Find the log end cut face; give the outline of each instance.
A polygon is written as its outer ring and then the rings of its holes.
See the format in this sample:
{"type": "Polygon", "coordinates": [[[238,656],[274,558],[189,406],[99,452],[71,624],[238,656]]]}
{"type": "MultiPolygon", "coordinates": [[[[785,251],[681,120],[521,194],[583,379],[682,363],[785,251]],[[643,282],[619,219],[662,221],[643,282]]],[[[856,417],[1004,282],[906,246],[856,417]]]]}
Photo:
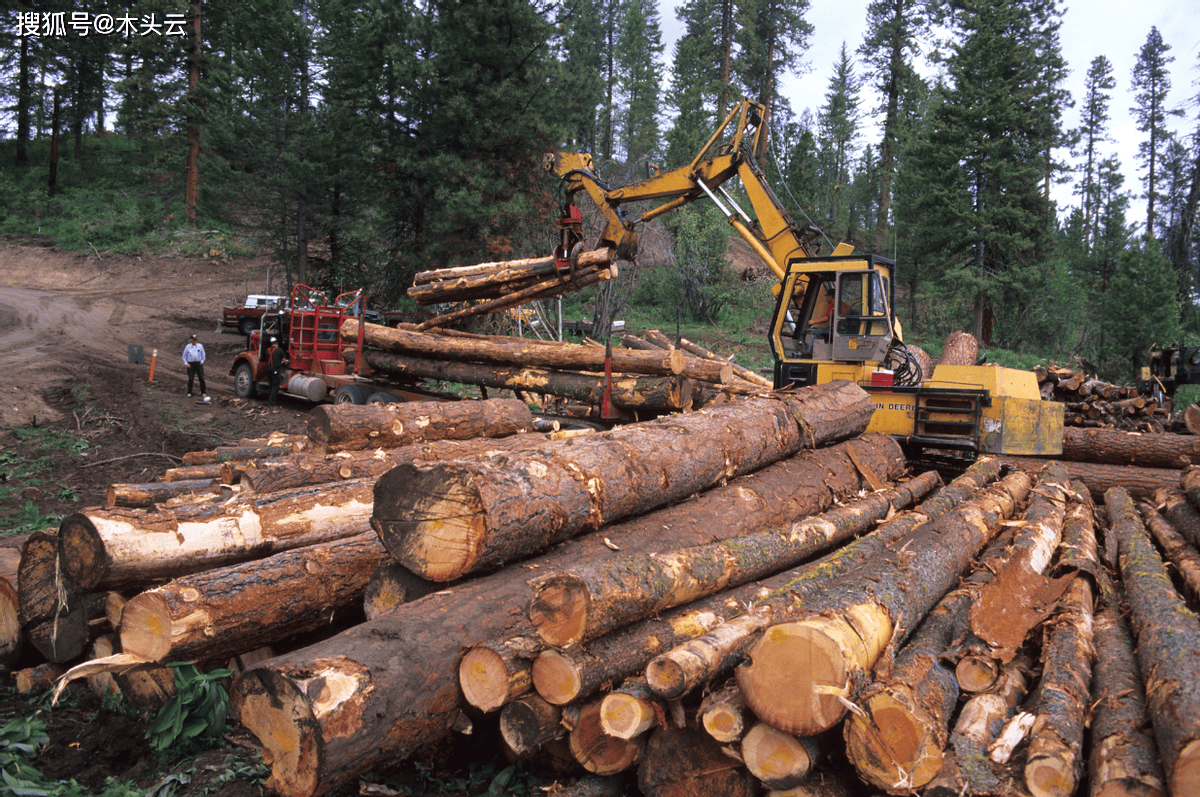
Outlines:
{"type": "Polygon", "coordinates": [[[470,470],[455,468],[451,462],[430,466],[401,466],[388,472],[376,485],[372,524],[391,554],[404,566],[426,579],[440,582],[454,579],[469,571],[480,555],[486,530],[484,506],[470,470]]]}
{"type": "Polygon", "coordinates": [[[123,608],[120,629],[121,648],[123,652],[140,656],[151,661],[162,661],[171,651],[173,621],[170,609],[165,599],[155,592],[144,592],[129,600],[123,608]]]}
{"type": "Polygon", "coordinates": [[[321,763],[323,747],[321,728],[305,696],[293,681],[271,669],[251,669],[238,678],[231,696],[231,708],[240,723],[257,738],[261,746],[264,762],[271,766],[272,772],[265,785],[269,791],[286,795],[314,795],[321,782],[321,763]]]}
{"type": "Polygon", "coordinates": [[[1181,795],[1187,794],[1191,795],[1200,794],[1200,739],[1193,739],[1185,745],[1176,757],[1170,777],[1170,793],[1181,795]]]}
{"type": "Polygon", "coordinates": [[[532,669],[532,681],[537,693],[550,703],[556,705],[565,705],[575,699],[582,690],[582,682],[579,672],[570,659],[557,651],[547,650],[541,652],[535,660],[532,669]]]}
{"type": "Polygon", "coordinates": [[[569,574],[559,574],[535,586],[535,594],[529,608],[529,618],[537,629],[539,637],[548,645],[561,648],[576,643],[583,638],[591,605],[590,594],[582,580],[569,574]]]}
{"type": "Polygon", "coordinates": [[[496,651],[484,646],[477,646],[468,651],[459,663],[459,683],[465,699],[471,705],[485,712],[493,711],[501,708],[510,698],[510,678],[503,657],[496,651]]]}
{"type": "Polygon", "coordinates": [[[110,564],[104,542],[92,521],[84,514],[76,513],[65,518],[60,525],[60,548],[62,555],[63,566],[69,578],[82,589],[94,589],[103,578],[110,564]]]}
{"type": "Polygon", "coordinates": [[[891,625],[885,613],[865,606],[848,609],[843,617],[832,618],[814,617],[805,620],[777,625],[767,630],[750,651],[749,662],[736,669],[736,678],[747,704],[762,721],[779,730],[798,735],[814,735],[830,728],[842,718],[846,711],[844,700],[850,698],[890,636],[891,625]]]}
{"type": "Polygon", "coordinates": [[[843,726],[847,752],[861,778],[886,791],[923,787],[939,772],[943,759],[943,750],[934,728],[907,696],[883,692],[871,695],[861,702],[862,714],[852,714],[843,726]]]}

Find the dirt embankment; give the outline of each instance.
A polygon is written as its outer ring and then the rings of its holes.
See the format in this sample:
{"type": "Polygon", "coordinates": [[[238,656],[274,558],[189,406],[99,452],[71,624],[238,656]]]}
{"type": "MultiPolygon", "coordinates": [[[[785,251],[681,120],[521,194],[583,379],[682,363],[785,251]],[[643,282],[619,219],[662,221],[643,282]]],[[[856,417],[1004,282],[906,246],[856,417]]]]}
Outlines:
{"type": "Polygon", "coordinates": [[[240,335],[218,332],[218,319],[223,305],[241,301],[247,292],[267,292],[267,265],[264,259],[233,261],[70,252],[13,240],[1,240],[0,247],[0,447],[15,450],[30,445],[30,437],[19,438],[14,428],[56,428],[84,436],[90,445],[84,453],[58,453],[50,483],[0,502],[0,512],[33,499],[44,515],[56,515],[102,501],[108,484],[115,481],[149,481],[174,464],[170,457],[245,437],[264,436],[275,430],[302,431],[309,404],[286,402],[281,412],[271,413],[261,401],[243,402],[234,397],[227,366],[245,342],[240,335]],[[190,334],[196,334],[207,350],[206,379],[211,403],[186,398],[186,372],[180,356],[190,334]],[[145,364],[131,364],[129,346],[142,346],[145,364]],[[158,352],[153,383],[147,379],[153,350],[158,352]],[[74,492],[76,501],[56,500],[74,492]]]}

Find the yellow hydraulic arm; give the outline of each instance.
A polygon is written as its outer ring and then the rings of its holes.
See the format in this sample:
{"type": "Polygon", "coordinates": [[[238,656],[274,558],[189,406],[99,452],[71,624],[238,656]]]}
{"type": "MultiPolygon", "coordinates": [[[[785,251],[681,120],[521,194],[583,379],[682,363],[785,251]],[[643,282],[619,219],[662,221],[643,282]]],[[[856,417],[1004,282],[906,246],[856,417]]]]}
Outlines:
{"type": "Polygon", "coordinates": [[[582,153],[551,153],[546,156],[546,169],[559,175],[566,183],[569,197],[585,190],[606,218],[606,227],[596,247],[612,246],[622,259],[632,259],[637,251],[637,225],[706,195],[720,207],[732,225],[781,281],[785,276],[789,260],[814,257],[819,231],[813,228],[800,229],[772,191],[756,162],[766,141],[765,108],[760,104],[744,98],[730,113],[690,164],[624,187],[611,188],[595,173],[590,155],[582,153]],[[751,219],[721,186],[736,174],[740,179],[757,218],[751,219]],[[622,204],[655,199],[670,200],[632,219],[626,217],[622,204]]]}

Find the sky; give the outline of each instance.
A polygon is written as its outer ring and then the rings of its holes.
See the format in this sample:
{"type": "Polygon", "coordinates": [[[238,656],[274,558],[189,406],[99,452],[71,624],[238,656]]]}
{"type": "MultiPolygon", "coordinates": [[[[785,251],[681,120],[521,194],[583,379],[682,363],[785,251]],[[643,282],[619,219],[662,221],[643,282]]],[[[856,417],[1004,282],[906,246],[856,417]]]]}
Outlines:
{"type": "MultiPolygon", "coordinates": [[[[1065,85],[1077,103],[1063,117],[1067,129],[1078,127],[1086,74],[1093,58],[1104,54],[1112,64],[1117,86],[1110,99],[1110,141],[1101,143],[1101,154],[1118,156],[1125,179],[1125,189],[1140,194],[1141,169],[1136,160],[1138,143],[1143,139],[1129,110],[1135,104],[1130,85],[1132,68],[1152,26],[1156,26],[1175,60],[1169,66],[1172,86],[1168,99],[1171,105],[1184,108],[1185,116],[1167,122],[1180,135],[1195,130],[1198,109],[1191,101],[1200,91],[1200,0],[1141,0],[1135,4],[1126,0],[1079,0],[1065,3],[1059,42],[1070,72],[1065,85]]],[[[808,67],[807,74],[787,76],[782,88],[798,117],[807,107],[815,114],[823,102],[843,42],[852,56],[864,37],[868,0],[812,0],[805,18],[814,28],[802,60],[808,67]]],[[[675,18],[675,0],[659,0],[665,59],[669,66],[682,27],[675,18]]],[[[1072,195],[1073,184],[1054,188],[1054,197],[1060,208],[1079,203],[1072,195]]],[[[1128,221],[1144,220],[1144,202],[1135,202],[1128,221]]],[[[878,98],[864,93],[864,106],[873,107],[878,98]]],[[[880,133],[873,131],[866,141],[878,142],[880,133]]]]}

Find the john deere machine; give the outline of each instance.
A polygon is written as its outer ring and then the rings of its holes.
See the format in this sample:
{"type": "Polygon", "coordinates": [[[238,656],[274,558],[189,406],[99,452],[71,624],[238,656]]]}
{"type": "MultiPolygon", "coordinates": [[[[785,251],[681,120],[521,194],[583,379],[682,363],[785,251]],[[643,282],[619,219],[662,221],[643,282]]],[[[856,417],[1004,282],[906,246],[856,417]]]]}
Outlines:
{"type": "MultiPolygon", "coordinates": [[[[770,188],[758,164],[766,142],[765,108],[745,98],[732,110],[691,163],[626,186],[612,187],[597,174],[589,154],[553,153],[546,156],[546,168],[561,178],[570,204],[582,193],[596,205],[606,222],[596,246],[615,247],[619,257],[632,260],[637,250],[637,232],[642,224],[692,201],[707,199],[718,205],[734,228],[779,279],[769,335],[776,389],[822,384],[836,379],[851,379],[873,394],[877,408],[868,431],[894,434],[911,454],[931,449],[957,452],[969,458],[976,454],[1055,455],[1062,451],[1063,405],[1041,400],[1034,373],[992,365],[936,366],[931,374],[923,374],[902,341],[902,329],[894,314],[894,262],[875,255],[856,256],[851,246],[839,243],[828,256],[820,254],[822,231],[810,225],[800,228],[770,188]],[[737,176],[754,215],[747,213],[723,185],[737,176]],[[662,201],[633,218],[626,205],[651,200],[662,201]]],[[[563,218],[578,218],[568,205],[563,218]]]]}

